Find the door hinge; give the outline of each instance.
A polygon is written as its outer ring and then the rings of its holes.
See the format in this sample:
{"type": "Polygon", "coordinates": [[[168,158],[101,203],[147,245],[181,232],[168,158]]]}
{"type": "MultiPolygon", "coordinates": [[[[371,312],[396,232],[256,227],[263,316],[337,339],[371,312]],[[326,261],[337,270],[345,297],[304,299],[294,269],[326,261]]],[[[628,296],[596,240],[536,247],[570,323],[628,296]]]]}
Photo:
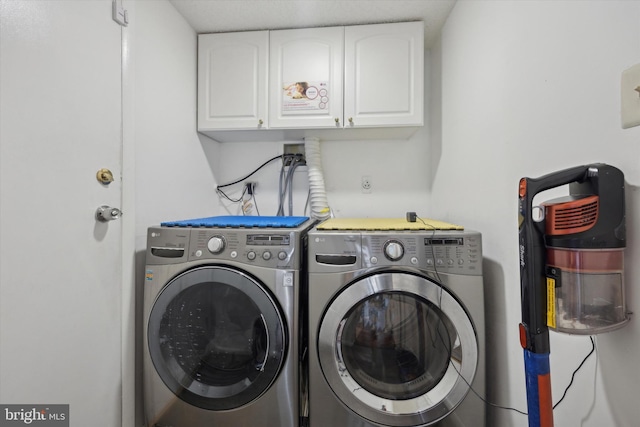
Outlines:
{"type": "Polygon", "coordinates": [[[113,0],[112,5],[112,16],[113,20],[122,26],[126,27],[128,24],[128,14],[127,10],[123,7],[118,5],[118,0],[113,0]]]}

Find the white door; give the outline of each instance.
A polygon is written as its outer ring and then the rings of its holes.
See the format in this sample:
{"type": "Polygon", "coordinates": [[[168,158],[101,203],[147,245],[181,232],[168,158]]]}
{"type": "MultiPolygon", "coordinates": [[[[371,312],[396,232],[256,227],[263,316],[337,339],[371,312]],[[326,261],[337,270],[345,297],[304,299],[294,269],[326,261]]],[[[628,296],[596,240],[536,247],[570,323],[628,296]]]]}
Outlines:
{"type": "Polygon", "coordinates": [[[345,62],[344,105],[345,127],[418,126],[423,126],[424,82],[424,24],[420,22],[365,25],[345,27],[345,62]]]}
{"type": "Polygon", "coordinates": [[[120,207],[122,194],[121,173],[122,130],[121,27],[111,19],[111,0],[94,1],[1,1],[0,6],[0,189],[0,403],[25,405],[69,404],[71,426],[121,426],[121,400],[122,388],[121,361],[122,290],[121,219],[101,224],[93,216],[100,205],[120,207]],[[111,169],[115,180],[107,186],[97,182],[96,173],[102,168],[111,169]]]}
{"type": "Polygon", "coordinates": [[[342,128],[343,106],[343,57],[344,27],[327,27],[270,31],[269,90],[269,128],[342,128]]]}
{"type": "Polygon", "coordinates": [[[199,131],[239,129],[256,129],[267,128],[267,77],[269,38],[269,31],[203,34],[198,37],[198,127],[199,131]]]}

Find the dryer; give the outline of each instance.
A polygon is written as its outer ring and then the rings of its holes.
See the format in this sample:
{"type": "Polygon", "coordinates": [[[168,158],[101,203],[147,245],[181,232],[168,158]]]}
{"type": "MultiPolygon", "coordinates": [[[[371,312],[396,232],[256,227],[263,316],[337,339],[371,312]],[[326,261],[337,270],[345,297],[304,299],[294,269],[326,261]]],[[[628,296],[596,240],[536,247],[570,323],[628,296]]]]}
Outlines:
{"type": "Polygon", "coordinates": [[[301,271],[305,258],[306,231],[313,225],[307,217],[212,217],[163,224],[148,229],[144,291],[144,341],[143,368],[145,413],[149,427],[254,426],[257,419],[266,425],[297,427],[300,421],[299,396],[300,391],[299,322],[298,314],[301,284],[305,277],[301,271]]]}
{"type": "Polygon", "coordinates": [[[481,234],[454,226],[446,230],[434,230],[432,225],[401,222],[387,231],[380,225],[377,230],[357,229],[358,221],[336,221],[337,227],[329,220],[309,233],[308,323],[309,327],[309,427],[344,426],[468,426],[481,427],[485,425],[485,405],[478,395],[485,396],[485,362],[484,301],[481,234]]]}

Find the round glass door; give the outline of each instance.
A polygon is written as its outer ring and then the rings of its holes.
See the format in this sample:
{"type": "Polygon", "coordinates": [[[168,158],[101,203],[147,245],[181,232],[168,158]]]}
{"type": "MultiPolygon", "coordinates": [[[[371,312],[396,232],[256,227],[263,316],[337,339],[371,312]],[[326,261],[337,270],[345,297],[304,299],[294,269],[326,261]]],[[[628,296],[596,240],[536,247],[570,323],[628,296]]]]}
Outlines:
{"type": "Polygon", "coordinates": [[[210,266],[187,271],[169,282],[159,294],[150,313],[147,338],[151,357],[156,370],[166,385],[176,396],[193,405],[210,410],[227,410],[242,406],[256,399],[270,387],[280,371],[286,352],[286,333],[283,318],[273,299],[260,283],[242,272],[224,267],[210,266]]]}
{"type": "Polygon", "coordinates": [[[464,398],[474,377],[478,360],[478,348],[474,328],[464,308],[446,289],[426,278],[407,273],[380,273],[357,281],[347,287],[330,305],[320,325],[318,348],[321,367],[327,381],[338,397],[350,408],[361,416],[379,424],[394,426],[410,426],[430,424],[448,415],[464,398]]]}

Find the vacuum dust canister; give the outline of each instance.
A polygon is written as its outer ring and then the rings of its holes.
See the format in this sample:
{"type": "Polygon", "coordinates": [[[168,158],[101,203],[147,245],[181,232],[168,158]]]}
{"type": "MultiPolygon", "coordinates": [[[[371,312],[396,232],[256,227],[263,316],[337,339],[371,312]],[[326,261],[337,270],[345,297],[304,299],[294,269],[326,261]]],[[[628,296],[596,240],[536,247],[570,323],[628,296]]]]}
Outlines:
{"type": "Polygon", "coordinates": [[[629,320],[625,302],[624,279],[624,250],[626,245],[625,220],[624,177],[621,171],[613,167],[599,168],[597,178],[570,184],[570,196],[551,200],[542,204],[545,210],[545,229],[547,292],[547,325],[554,331],[572,334],[592,335],[617,329],[625,325],[629,320]]]}

